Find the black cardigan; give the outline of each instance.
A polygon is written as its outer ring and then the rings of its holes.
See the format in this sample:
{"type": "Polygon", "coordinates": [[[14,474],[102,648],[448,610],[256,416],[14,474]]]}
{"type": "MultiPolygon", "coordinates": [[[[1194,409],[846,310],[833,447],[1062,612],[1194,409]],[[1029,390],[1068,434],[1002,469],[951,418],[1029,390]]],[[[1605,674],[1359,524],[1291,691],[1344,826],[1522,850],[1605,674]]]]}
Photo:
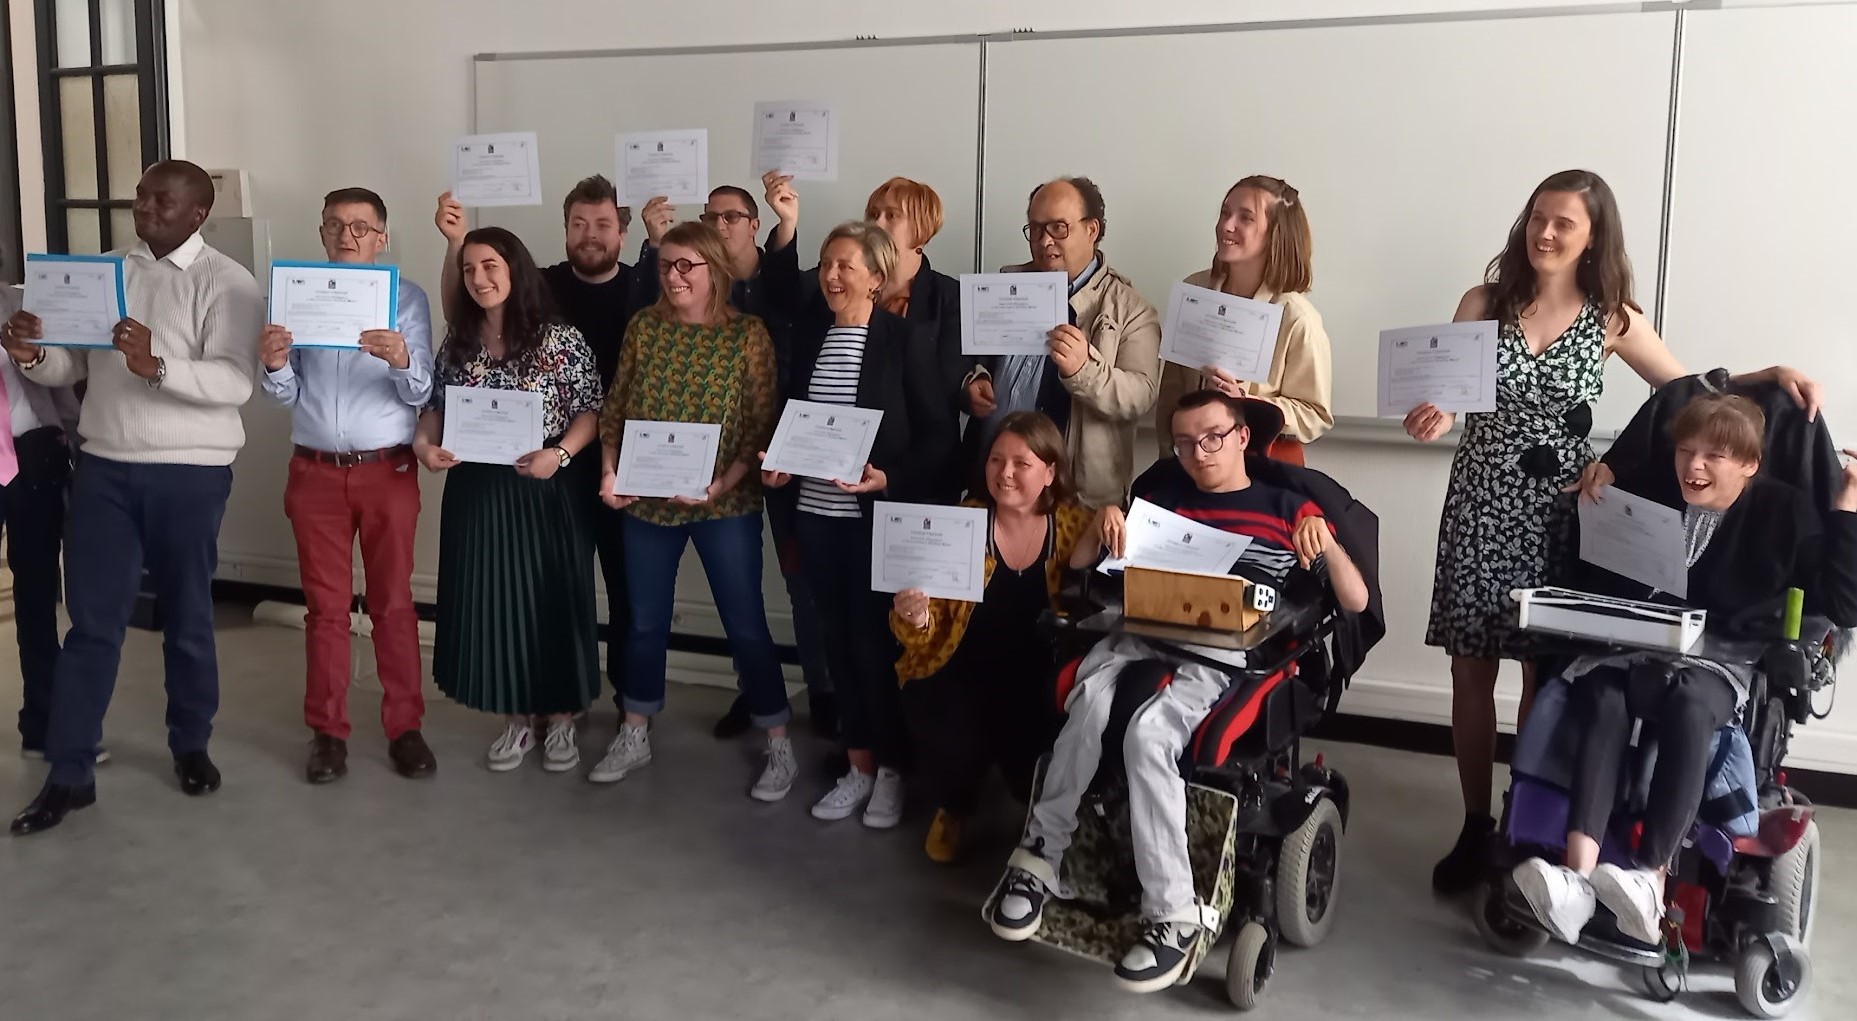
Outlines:
{"type": "MultiPolygon", "coordinates": [[[[1709,610],[1708,630],[1735,637],[1767,638],[1779,636],[1787,588],[1796,587],[1804,591],[1806,612],[1826,617],[1839,627],[1857,626],[1857,513],[1833,511],[1820,514],[1802,489],[1758,474],[1726,513],[1703,554],[1688,571],[1688,597],[1681,600],[1582,561],[1576,567],[1574,587],[1589,591],[1709,610]]],[[[1673,466],[1668,462],[1629,470],[1615,481],[1616,487],[1680,511],[1686,507],[1673,466]]]]}

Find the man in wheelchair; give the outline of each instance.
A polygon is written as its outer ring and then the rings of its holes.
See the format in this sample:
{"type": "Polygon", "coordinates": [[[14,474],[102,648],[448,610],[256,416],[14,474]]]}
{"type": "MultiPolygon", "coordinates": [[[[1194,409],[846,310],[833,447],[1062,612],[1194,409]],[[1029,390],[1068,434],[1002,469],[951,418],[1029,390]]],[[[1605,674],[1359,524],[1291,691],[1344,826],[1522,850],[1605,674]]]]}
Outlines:
{"type": "MultiPolygon", "coordinates": [[[[1047,898],[1063,894],[1061,861],[1077,827],[1079,805],[1097,770],[1118,676],[1129,663],[1160,660],[1173,667],[1173,679],[1134,712],[1123,743],[1135,864],[1142,891],[1143,934],[1115,968],[1118,981],[1136,992],[1154,991],[1176,983],[1203,933],[1187,848],[1186,784],[1177,764],[1194,731],[1233,679],[1219,664],[1243,665],[1234,653],[1202,646],[1168,647],[1123,633],[1102,639],[1082,661],[1066,708],[1069,716],[1054,746],[1039,799],[1032,809],[1024,843],[1012,856],[990,919],[996,935],[1017,942],[1037,933],[1047,898]]],[[[1292,572],[1324,562],[1339,607],[1355,614],[1368,607],[1369,587],[1313,501],[1249,478],[1244,455],[1254,436],[1272,436],[1282,427],[1281,413],[1271,404],[1202,391],[1184,396],[1172,416],[1173,447],[1185,474],[1147,496],[1151,502],[1185,517],[1251,538],[1234,571],[1258,583],[1281,589],[1292,572]]],[[[1079,541],[1071,565],[1082,568],[1124,551],[1126,521],[1121,509],[1109,506],[1099,514],[1093,536],[1079,541]]]]}
{"type": "MultiPolygon", "coordinates": [[[[1570,794],[1564,865],[1532,858],[1515,867],[1513,879],[1536,919],[1555,937],[1575,944],[1600,903],[1614,914],[1621,934],[1654,947],[1660,944],[1666,874],[1692,828],[1703,797],[1716,731],[1741,715],[1754,679],[1753,667],[1682,654],[1614,653],[1579,656],[1563,671],[1571,686],[1565,725],[1579,728],[1570,794]],[[1599,862],[1600,852],[1618,797],[1634,719],[1657,749],[1632,869],[1599,862]]],[[[1801,489],[1759,474],[1766,423],[1759,407],[1742,395],[1706,394],[1681,407],[1667,431],[1675,449],[1674,466],[1650,462],[1621,466],[1617,477],[1604,462],[1589,467],[1580,484],[1581,499],[1603,501],[1608,484],[1683,511],[1688,597],[1683,601],[1586,564],[1575,587],[1588,591],[1705,609],[1709,633],[1741,639],[1780,638],[1787,589],[1803,589],[1807,609],[1841,626],[1857,625],[1857,465],[1847,468],[1827,515],[1801,489]]]]}

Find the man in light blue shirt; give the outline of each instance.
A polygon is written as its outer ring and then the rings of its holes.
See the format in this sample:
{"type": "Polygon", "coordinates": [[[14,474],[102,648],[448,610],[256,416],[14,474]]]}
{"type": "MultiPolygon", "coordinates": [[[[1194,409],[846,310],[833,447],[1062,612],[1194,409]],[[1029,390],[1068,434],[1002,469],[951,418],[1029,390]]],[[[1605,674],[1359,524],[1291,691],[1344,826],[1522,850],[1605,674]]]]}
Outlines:
{"type": "MultiPolygon", "coordinates": [[[[358,350],[293,347],[289,331],[276,324],[265,326],[260,345],[264,392],[293,411],[293,453],[285,493],[285,508],[295,535],[307,612],[307,672],[305,720],[313,732],[306,776],[312,784],[332,782],[346,774],[353,548],[358,531],[366,582],[365,599],[383,692],[382,720],[394,769],[409,778],[431,775],[437,764],[420,731],[423,712],[421,652],[410,582],[421,496],[411,446],[420,410],[433,391],[434,359],[429,302],[422,288],[400,277],[396,330],[370,330],[358,337],[358,350]]],[[[389,245],[384,200],[368,189],[346,187],[326,195],[319,232],[328,260],[335,263],[372,264],[389,245]]]]}

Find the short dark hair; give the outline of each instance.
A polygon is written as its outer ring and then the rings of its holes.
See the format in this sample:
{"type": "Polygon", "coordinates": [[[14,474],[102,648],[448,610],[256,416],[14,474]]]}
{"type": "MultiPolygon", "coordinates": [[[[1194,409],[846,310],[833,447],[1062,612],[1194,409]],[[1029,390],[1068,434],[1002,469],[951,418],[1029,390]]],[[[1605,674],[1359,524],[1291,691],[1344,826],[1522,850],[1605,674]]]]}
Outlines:
{"type": "Polygon", "coordinates": [[[627,206],[619,205],[617,190],[606,176],[597,174],[581,180],[568,192],[563,204],[564,224],[569,217],[573,206],[583,204],[611,204],[615,207],[621,232],[628,230],[632,217],[632,210],[627,206]]]}
{"type": "Polygon", "coordinates": [[[1100,188],[1087,176],[1067,176],[1057,178],[1039,185],[1028,195],[1028,207],[1035,198],[1038,192],[1051,184],[1062,183],[1070,185],[1080,193],[1084,207],[1084,218],[1096,220],[1099,225],[1098,243],[1105,237],[1107,232],[1106,211],[1106,202],[1100,188]]]}
{"type": "Polygon", "coordinates": [[[329,192],[324,198],[322,207],[326,210],[332,206],[350,204],[365,204],[371,207],[383,225],[387,223],[388,215],[384,201],[379,194],[369,189],[360,187],[346,187],[329,192]]]}
{"type": "Polygon", "coordinates": [[[204,168],[186,160],[170,159],[161,161],[149,167],[145,174],[157,174],[169,177],[182,185],[187,196],[196,206],[204,208],[210,213],[216,198],[216,192],[211,176],[204,168]]]}
{"type": "Polygon", "coordinates": [[[723,185],[713,188],[710,192],[708,198],[712,200],[720,195],[726,195],[738,198],[744,203],[751,218],[759,219],[759,206],[750,192],[743,188],[731,185],[723,185]]]}
{"type": "Polygon", "coordinates": [[[1231,415],[1234,421],[1241,425],[1248,424],[1241,399],[1234,398],[1219,390],[1207,388],[1188,392],[1179,399],[1170,416],[1183,412],[1215,404],[1224,407],[1231,415]]]}

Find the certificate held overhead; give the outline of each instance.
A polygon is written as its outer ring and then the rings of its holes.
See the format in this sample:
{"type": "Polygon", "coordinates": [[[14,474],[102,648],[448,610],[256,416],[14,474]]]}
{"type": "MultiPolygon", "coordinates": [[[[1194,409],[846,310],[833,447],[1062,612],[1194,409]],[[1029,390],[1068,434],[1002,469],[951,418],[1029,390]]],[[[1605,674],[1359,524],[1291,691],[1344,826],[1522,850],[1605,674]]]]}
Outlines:
{"type": "Polygon", "coordinates": [[[617,187],[620,205],[642,206],[653,197],[665,196],[670,203],[700,205],[707,200],[709,189],[708,134],[706,129],[621,134],[617,138],[617,187]]]}
{"type": "Polygon", "coordinates": [[[463,205],[481,207],[538,205],[544,202],[539,164],[539,148],[535,132],[471,135],[459,139],[453,144],[451,156],[452,195],[463,205]]]}
{"type": "Polygon", "coordinates": [[[86,348],[109,348],[113,346],[112,330],[127,317],[122,258],[111,256],[75,256],[28,254],[23,309],[41,319],[43,337],[37,342],[43,346],[86,348]]]}
{"type": "Polygon", "coordinates": [[[775,170],[796,180],[836,181],[838,176],[838,117],[836,109],[829,104],[812,102],[760,102],[754,106],[751,172],[756,177],[775,170]]]}

